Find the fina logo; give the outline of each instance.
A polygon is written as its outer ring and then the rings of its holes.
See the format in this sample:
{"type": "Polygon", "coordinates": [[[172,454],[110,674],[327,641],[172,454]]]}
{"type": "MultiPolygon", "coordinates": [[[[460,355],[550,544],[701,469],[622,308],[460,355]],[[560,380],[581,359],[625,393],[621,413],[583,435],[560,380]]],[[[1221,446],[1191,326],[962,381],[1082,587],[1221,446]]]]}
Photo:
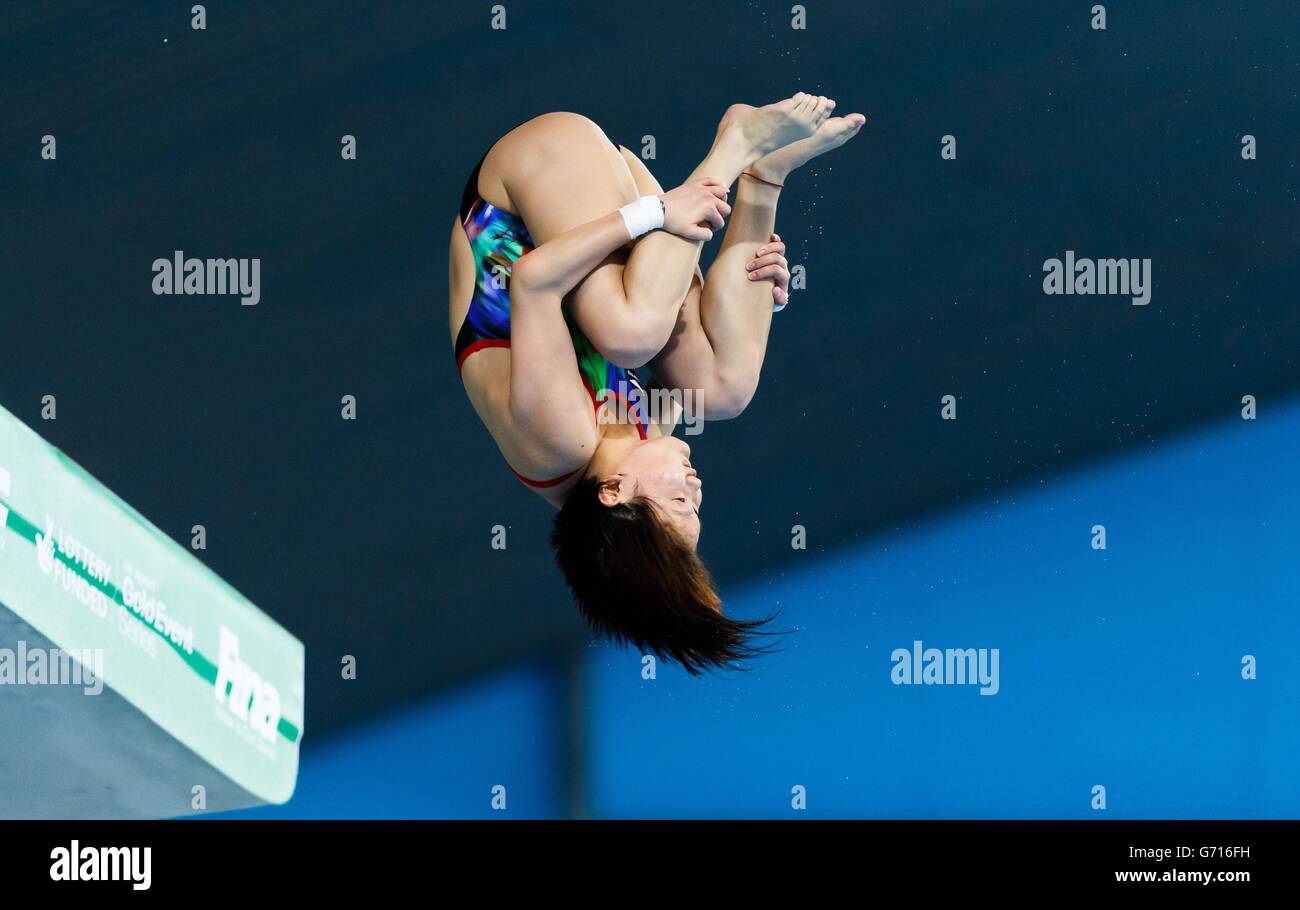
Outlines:
{"type": "Polygon", "coordinates": [[[215,699],[237,719],[246,723],[266,740],[274,743],[281,712],[279,693],[275,686],[261,677],[254,669],[240,659],[240,645],[238,636],[222,624],[220,628],[219,657],[214,690],[215,699]]]}

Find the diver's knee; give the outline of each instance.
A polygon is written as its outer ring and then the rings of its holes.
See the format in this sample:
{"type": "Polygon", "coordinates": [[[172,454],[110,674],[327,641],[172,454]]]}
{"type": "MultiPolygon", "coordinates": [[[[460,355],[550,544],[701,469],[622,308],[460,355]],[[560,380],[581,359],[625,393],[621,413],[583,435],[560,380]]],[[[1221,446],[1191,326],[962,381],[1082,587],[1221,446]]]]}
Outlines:
{"type": "Polygon", "coordinates": [[[608,361],[616,366],[631,370],[645,365],[653,357],[655,352],[649,352],[647,347],[630,345],[608,344],[600,349],[608,361]]]}
{"type": "Polygon", "coordinates": [[[628,369],[635,369],[645,365],[657,355],[667,343],[671,334],[673,323],[669,322],[662,326],[655,325],[653,321],[637,322],[619,326],[609,332],[598,346],[604,356],[614,365],[628,369]]]}

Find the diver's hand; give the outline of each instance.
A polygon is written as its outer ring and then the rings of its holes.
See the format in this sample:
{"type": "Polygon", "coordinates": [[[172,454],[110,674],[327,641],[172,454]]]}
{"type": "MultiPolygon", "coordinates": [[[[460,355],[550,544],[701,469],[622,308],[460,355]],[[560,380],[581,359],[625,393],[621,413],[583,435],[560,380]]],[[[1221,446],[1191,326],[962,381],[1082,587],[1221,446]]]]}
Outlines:
{"type": "Polygon", "coordinates": [[[727,187],[709,178],[684,184],[662,195],[665,208],[663,229],[685,239],[696,241],[707,241],[711,239],[714,231],[723,227],[726,216],[730,214],[731,208],[727,201],[727,187]]]}
{"type": "Polygon", "coordinates": [[[774,306],[779,309],[785,306],[789,299],[788,294],[790,278],[787,261],[784,255],[786,246],[774,232],[767,244],[760,247],[746,266],[749,280],[754,281],[769,279],[774,281],[773,292],[774,306]]]}

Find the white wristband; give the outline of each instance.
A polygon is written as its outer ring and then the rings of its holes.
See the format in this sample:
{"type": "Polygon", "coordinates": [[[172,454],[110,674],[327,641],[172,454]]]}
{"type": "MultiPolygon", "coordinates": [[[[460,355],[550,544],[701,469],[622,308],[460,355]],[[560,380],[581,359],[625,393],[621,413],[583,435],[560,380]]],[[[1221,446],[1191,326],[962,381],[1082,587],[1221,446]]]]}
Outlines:
{"type": "Polygon", "coordinates": [[[662,227],[664,223],[664,206],[657,196],[643,196],[619,209],[631,239],[636,239],[649,232],[662,227]]]}

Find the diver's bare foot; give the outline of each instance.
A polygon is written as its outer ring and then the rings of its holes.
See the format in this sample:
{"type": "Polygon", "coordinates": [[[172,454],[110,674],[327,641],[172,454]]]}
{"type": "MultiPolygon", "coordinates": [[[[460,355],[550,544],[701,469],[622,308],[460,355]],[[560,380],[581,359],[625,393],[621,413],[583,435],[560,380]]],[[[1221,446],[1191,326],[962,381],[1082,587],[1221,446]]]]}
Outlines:
{"type": "Polygon", "coordinates": [[[790,98],[760,107],[743,104],[735,104],[728,108],[718,128],[719,142],[729,141],[737,143],[751,160],[760,158],[784,146],[813,136],[818,127],[824,123],[834,108],[834,101],[824,97],[799,92],[790,98]]]}
{"type": "Polygon", "coordinates": [[[833,117],[826,119],[812,136],[792,143],[776,150],[761,158],[749,167],[749,171],[761,179],[776,183],[783,183],[787,175],[813,158],[839,147],[858,134],[866,120],[864,115],[856,113],[841,117],[833,117]]]}

